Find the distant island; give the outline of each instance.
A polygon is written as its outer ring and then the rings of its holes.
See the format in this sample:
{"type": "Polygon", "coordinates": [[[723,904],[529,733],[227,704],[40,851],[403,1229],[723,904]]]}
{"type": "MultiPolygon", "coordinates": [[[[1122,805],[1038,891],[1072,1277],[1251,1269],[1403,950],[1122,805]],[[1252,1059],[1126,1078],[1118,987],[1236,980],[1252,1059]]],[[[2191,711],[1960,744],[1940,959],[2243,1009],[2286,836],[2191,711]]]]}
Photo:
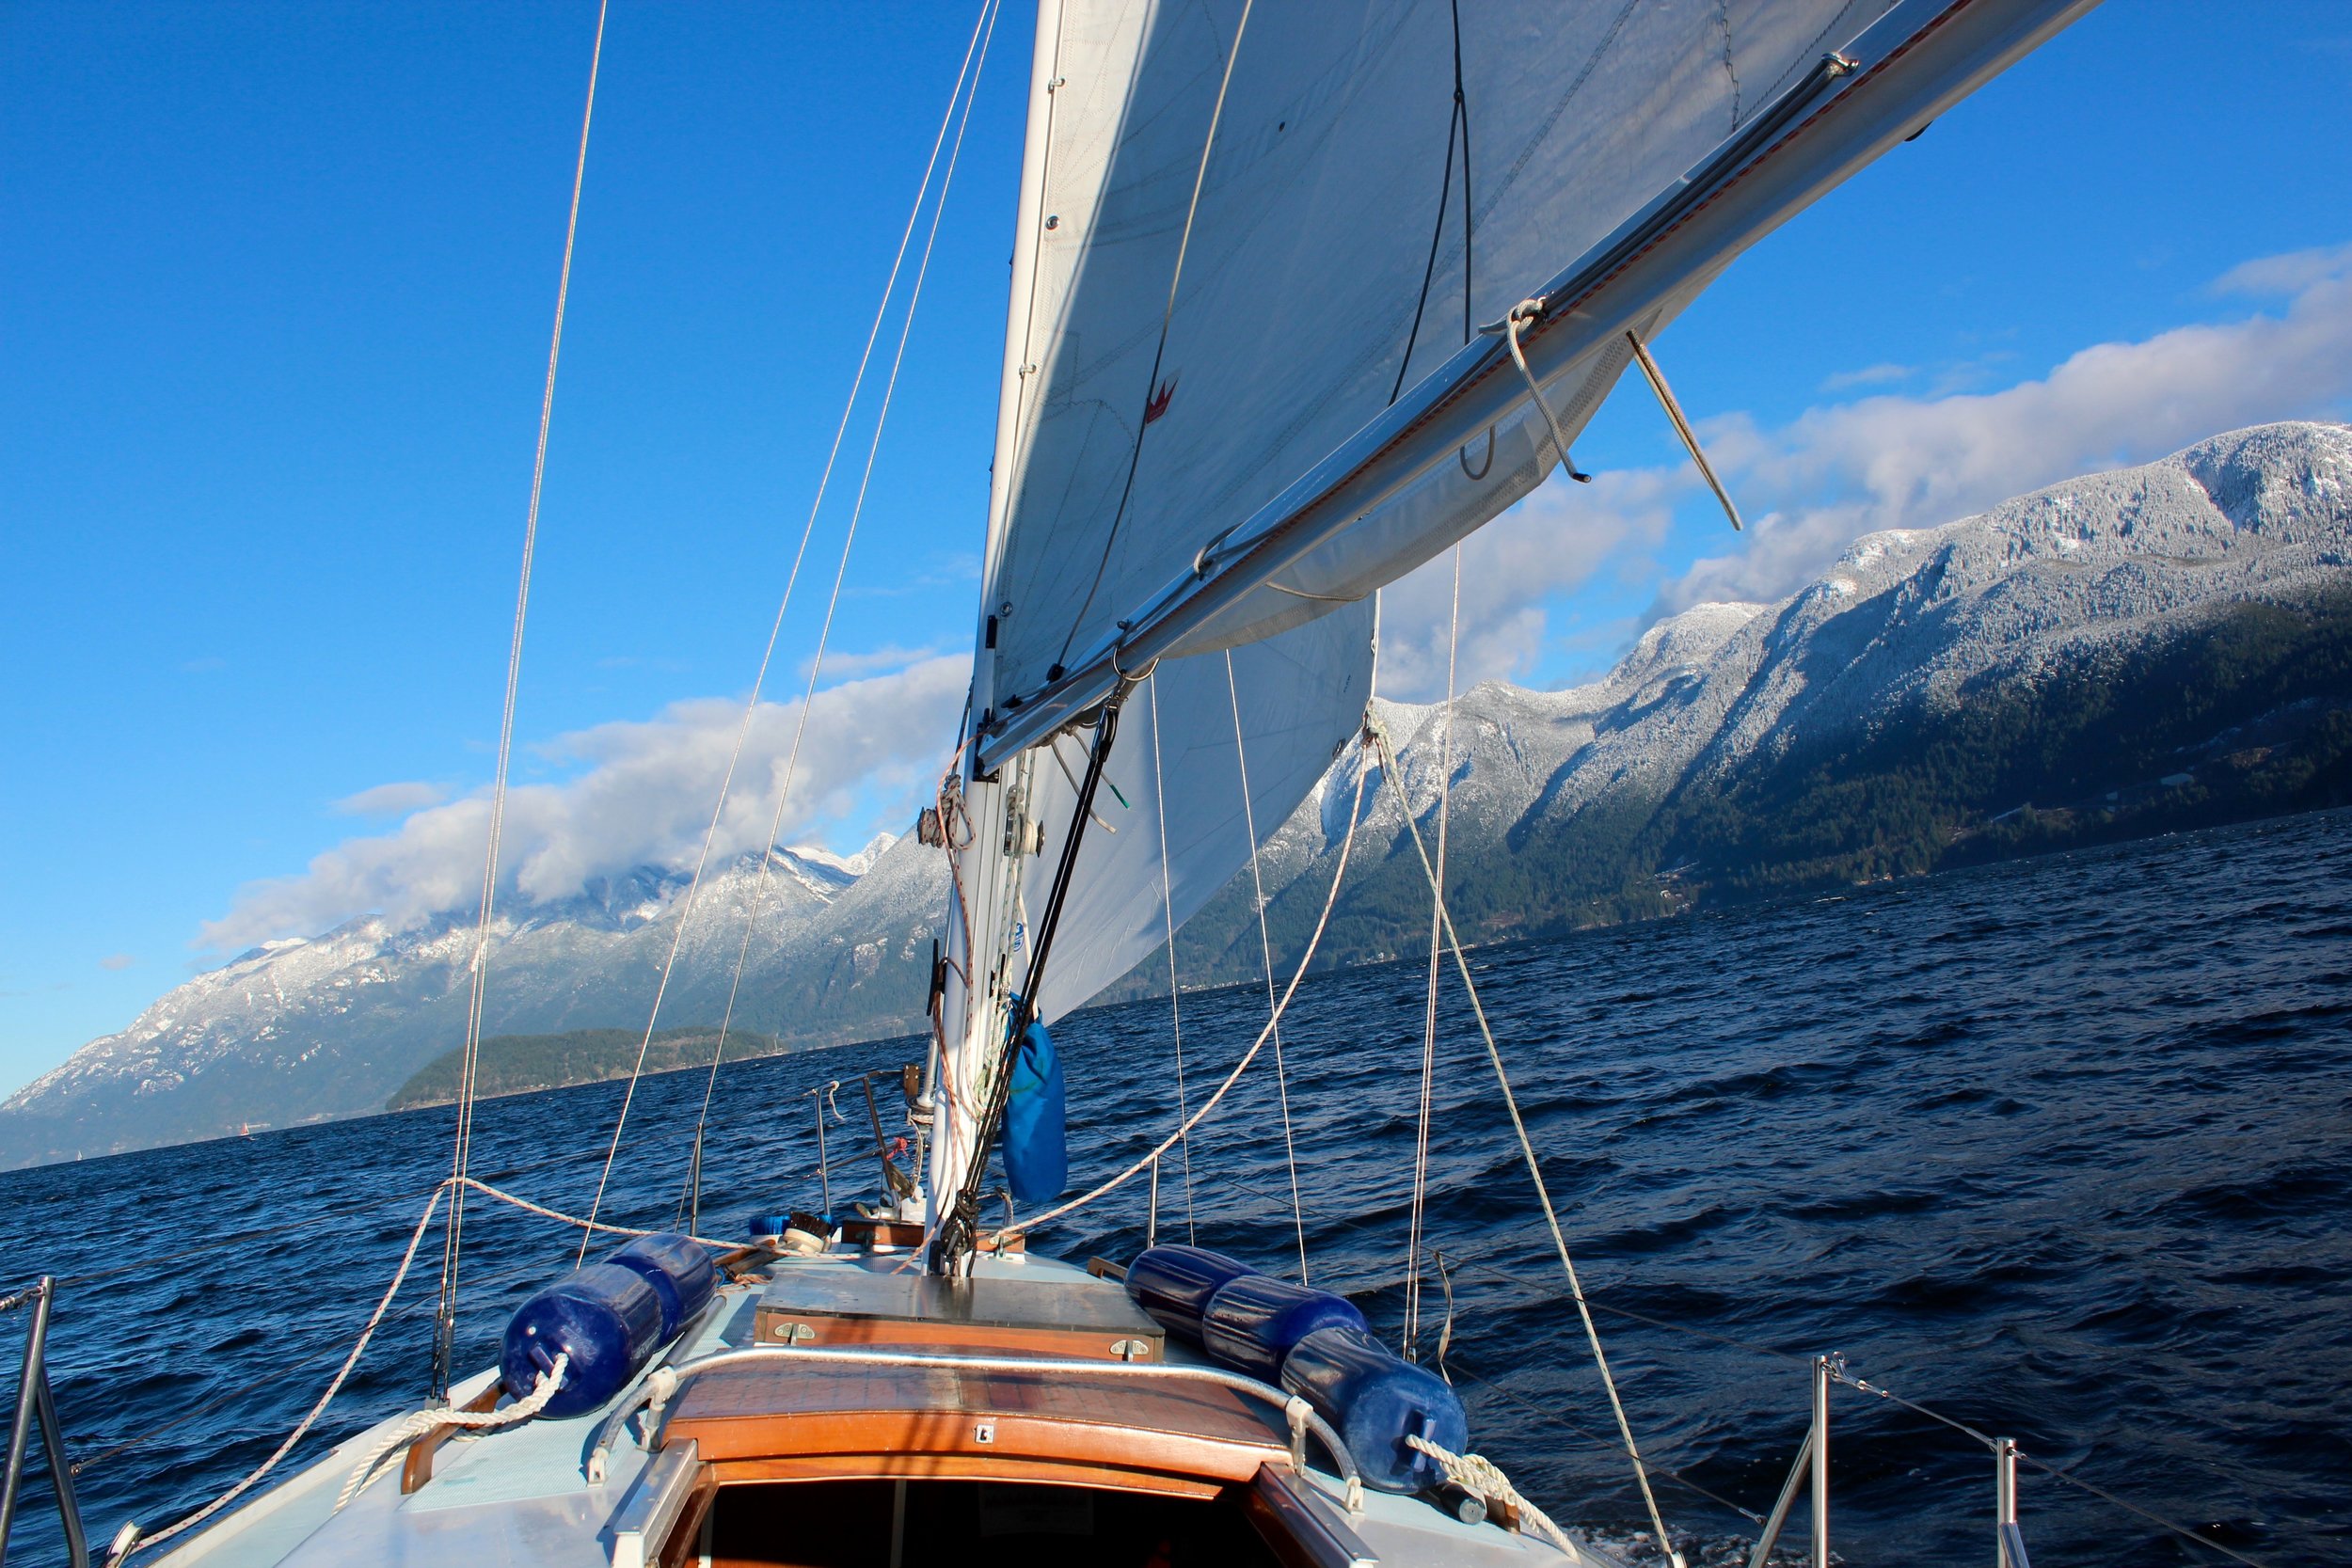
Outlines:
{"type": "MultiPolygon", "coordinates": [[[[719,1038],[715,1027],[660,1030],[647,1045],[642,1029],[588,1029],[543,1035],[502,1035],[482,1040],[475,1072],[477,1098],[496,1098],[628,1077],[636,1067],[641,1045],[645,1045],[644,1069],[648,1074],[710,1066],[719,1038]]],[[[386,1102],[384,1110],[396,1111],[452,1103],[458,1098],[463,1045],[443,1053],[410,1077],[386,1102]]],[[[725,1051],[729,1061],[786,1053],[794,1048],[770,1036],[730,1030],[725,1051]]]]}

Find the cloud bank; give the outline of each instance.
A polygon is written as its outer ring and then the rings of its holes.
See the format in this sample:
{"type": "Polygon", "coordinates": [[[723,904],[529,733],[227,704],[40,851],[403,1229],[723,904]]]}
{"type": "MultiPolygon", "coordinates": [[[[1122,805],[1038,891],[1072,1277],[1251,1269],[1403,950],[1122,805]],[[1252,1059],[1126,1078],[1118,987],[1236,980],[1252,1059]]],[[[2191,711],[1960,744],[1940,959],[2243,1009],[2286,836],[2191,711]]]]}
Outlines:
{"type": "MultiPolygon", "coordinates": [[[[743,718],[740,699],[702,698],[677,702],[650,721],[612,722],[560,736],[539,752],[580,770],[564,783],[511,787],[502,841],[502,884],[508,897],[537,903],[577,895],[593,879],[646,866],[691,867],[743,718]]],[[[821,691],[814,698],[781,830],[787,840],[827,822],[903,826],[946,755],[967,685],[968,659],[936,656],[821,691]]],[[[229,912],[200,927],[199,945],[230,952],[273,938],[311,935],[371,911],[402,925],[478,900],[490,806],[486,791],[412,811],[390,833],[350,839],[315,858],[301,875],[250,883],[239,891],[229,912]]],[[[767,834],[803,705],[795,702],[759,705],[714,840],[714,858],[755,850],[767,834]]]]}
{"type": "MultiPolygon", "coordinates": [[[[2086,348],[2044,376],[1994,393],[1923,397],[1881,395],[1811,410],[1775,429],[1737,414],[1705,422],[1708,448],[1752,522],[1734,551],[1699,561],[1658,591],[1653,618],[1710,600],[1773,600],[1809,582],[1857,535],[1887,528],[1934,526],[2083,472],[2146,461],[2223,430],[2278,419],[2337,415],[2352,392],[2352,245],[2249,261],[2215,282],[2215,294],[2285,301],[2282,311],[2086,348]]],[[[741,717],[739,702],[711,697],[676,703],[650,721],[608,723],[559,737],[540,752],[579,771],[565,783],[519,786],[510,796],[503,878],[512,896],[537,902],[576,895],[594,879],[647,865],[691,865],[741,717]]],[[[1529,673],[1545,648],[1549,603],[1611,563],[1636,562],[1658,546],[1698,483],[1687,464],[1602,473],[1589,487],[1552,482],[1462,546],[1456,687],[1529,673]]],[[[434,785],[399,782],[358,793],[336,808],[356,815],[406,815],[389,833],[351,839],[316,858],[301,875],[249,884],[200,935],[201,945],[230,951],[278,936],[310,935],[366,911],[402,922],[471,904],[478,893],[489,803],[483,794],[444,800],[434,785]]],[[[966,686],[965,658],[892,647],[827,661],[853,678],[817,696],[783,831],[788,840],[822,824],[901,826],[945,756],[966,686]]],[[[1382,610],[1381,690],[1424,700],[1443,693],[1454,587],[1452,556],[1440,557],[1389,589],[1382,610]]],[[[727,857],[755,848],[764,837],[801,705],[761,705],[713,848],[727,857]]],[[[1856,387],[1891,380],[1903,367],[1875,366],[1844,379],[1856,387]]]]}

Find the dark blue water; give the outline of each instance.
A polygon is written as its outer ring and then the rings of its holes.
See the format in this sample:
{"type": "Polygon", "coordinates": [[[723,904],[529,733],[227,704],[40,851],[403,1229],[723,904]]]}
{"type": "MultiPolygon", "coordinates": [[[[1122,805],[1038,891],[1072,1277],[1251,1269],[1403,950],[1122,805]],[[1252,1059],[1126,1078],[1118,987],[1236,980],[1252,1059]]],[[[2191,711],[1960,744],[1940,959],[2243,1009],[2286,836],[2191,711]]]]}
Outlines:
{"type": "MultiPolygon", "coordinates": [[[[1841,1351],[1857,1373],[2267,1562],[2352,1562],[2352,813],[2217,831],[1477,955],[1481,984],[1604,1335],[1670,1524],[1700,1560],[1731,1561],[1775,1494],[1804,1425],[1810,1354],[1841,1351]]],[[[52,1355],[93,1534],[173,1518],[256,1464],[315,1398],[382,1289],[446,1159],[450,1114],[439,1110],[0,1176],[0,1289],[47,1270],[65,1276],[52,1355]]],[[[1559,1516],[1627,1540],[1645,1523],[1459,987],[1448,987],[1434,1132],[1432,1231],[1447,1255],[1455,1312],[1448,1365],[1471,1411],[1476,1443],[1559,1516]]],[[[1311,1267],[1392,1333],[1399,1321],[1422,1000],[1417,964],[1357,971],[1303,987],[1284,1036],[1311,1267]]],[[[1844,1388],[1833,1419],[1836,1551],[1854,1563],[1982,1564],[1991,1549],[1992,1464],[1965,1436],[1844,1388]]],[[[704,1228],[817,1196],[809,1085],[905,1054],[899,1044],[745,1064],[721,1079],[704,1228]]],[[[1168,1124],[1174,1097],[1165,1002],[1089,1014],[1065,1028],[1080,1180],[1131,1160],[1168,1124]]],[[[1191,1147],[1191,1211],[1200,1241],[1293,1270],[1297,1265],[1273,1077],[1254,1072],[1191,1147]]],[[[620,1090],[604,1085],[485,1104],[476,1165],[560,1208],[585,1205],[620,1090]]],[[[2042,1562],[2121,1565],[2219,1560],[2096,1497],[2029,1469],[2022,1485],[2027,1541],[2042,1562]]],[[[572,1258],[573,1231],[479,1203],[469,1211],[465,1366],[486,1365],[507,1308],[572,1258]]],[[[627,1224],[670,1223],[701,1081],[685,1073],[643,1087],[607,1211],[627,1224]]],[[[297,1460],[423,1393],[436,1249],[432,1244],[354,1382],[297,1460]]],[[[1186,1001],[1184,1038],[1195,1096],[1229,1069],[1263,1015],[1263,997],[1238,990],[1186,1001]]],[[[1125,1256],[1141,1242],[1141,1190],[1121,1193],[1049,1240],[1067,1254],[1125,1256]]],[[[34,1512],[10,1560],[55,1560],[55,1527],[34,1512]]],[[[1172,1165],[1163,1184],[1163,1233],[1186,1229],[1185,1181],[1172,1165]]],[[[851,1184],[853,1123],[834,1143],[837,1198],[851,1184]]],[[[0,1323],[9,1370],[22,1315],[0,1323]]],[[[1425,1354],[1444,1307],[1432,1286],[1425,1354]]]]}

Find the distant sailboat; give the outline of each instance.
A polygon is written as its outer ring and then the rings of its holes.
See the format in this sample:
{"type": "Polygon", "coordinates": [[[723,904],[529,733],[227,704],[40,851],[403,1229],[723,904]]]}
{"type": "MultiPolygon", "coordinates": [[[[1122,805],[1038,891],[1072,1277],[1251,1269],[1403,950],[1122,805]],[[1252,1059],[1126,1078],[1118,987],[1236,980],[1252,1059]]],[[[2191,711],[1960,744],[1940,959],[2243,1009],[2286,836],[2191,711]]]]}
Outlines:
{"type": "MultiPolygon", "coordinates": [[[[1068,1198],[1051,1024],[1161,947],[1351,751],[1351,836],[1369,784],[1395,767],[1371,711],[1378,589],[1452,546],[1546,480],[1627,369],[1638,365],[1706,467],[1646,346],[1744,249],[2087,10],[2091,0],[1331,0],[1311,5],[1039,0],[971,692],[954,759],[919,832],[955,868],[929,1058],[884,1118],[870,1078],[862,1086],[889,1185],[855,1216],[770,1215],[742,1246],[654,1234],[548,1287],[509,1325],[503,1363],[447,1387],[447,1402],[368,1431],[257,1499],[116,1540],[116,1560],[167,1542],[186,1568],[394,1562],[884,1564],[949,1560],[1168,1565],[1609,1562],[1608,1552],[1552,1522],[1470,1448],[1461,1408],[1443,1381],[1375,1338],[1347,1301],[1185,1246],[1078,1267],[1028,1250],[1029,1236],[1156,1164],[1274,1042],[1287,990],[1237,1066],[1139,1161],[1068,1198]],[[1025,1217],[993,1222],[993,1156],[1025,1217]]],[[[1433,865],[1432,985],[1445,961],[1471,987],[1433,865]]],[[[1621,1407],[1617,1429],[1661,1544],[1673,1542],[1621,1407]]],[[[1826,1464],[1812,1463],[1816,1562],[1826,1562],[1826,1464]]],[[[448,1201],[482,1193],[460,1159],[448,1201]]],[[[453,1219],[442,1309],[456,1313],[453,1219]]],[[[815,1093],[820,1151],[834,1094],[815,1093]]],[[[1425,1256],[1418,1180],[1411,1256],[1425,1256]]],[[[1565,1234],[1551,1232],[1580,1309],[1565,1234]]]]}

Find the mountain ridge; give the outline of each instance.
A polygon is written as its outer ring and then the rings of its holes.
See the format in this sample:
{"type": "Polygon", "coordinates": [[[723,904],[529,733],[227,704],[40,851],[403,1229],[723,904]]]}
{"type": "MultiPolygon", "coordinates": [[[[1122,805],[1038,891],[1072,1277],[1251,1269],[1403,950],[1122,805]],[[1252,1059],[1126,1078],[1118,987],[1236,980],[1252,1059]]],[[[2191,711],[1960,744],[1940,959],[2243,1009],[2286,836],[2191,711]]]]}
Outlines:
{"type": "MultiPolygon", "coordinates": [[[[1659,622],[1600,679],[1549,692],[1489,681],[1444,705],[1379,703],[1402,778],[1368,778],[1356,871],[1335,911],[1319,966],[1425,950],[1429,895],[1404,814],[1431,828],[1445,777],[1450,901],[1466,940],[1504,940],[2179,826],[2352,800],[2352,428],[2296,422],[2226,433],[2157,462],[2055,484],[1948,525],[1866,535],[1804,589],[1772,605],[1699,604],[1659,622]]],[[[0,1104],[0,1164],[20,1164],[376,1109],[461,1035],[472,917],[453,911],[401,930],[366,916],[308,941],[267,944],[177,988],[140,1016],[0,1104]]],[[[761,898],[737,1023],[787,1049],[907,1033],[916,1026],[946,901],[945,862],[913,839],[882,836],[855,857],[780,849],[733,862],[704,883],[664,1015],[716,1022],[753,899],[761,898]]],[[[487,1035],[638,1029],[686,879],[651,867],[501,916],[487,1035]]],[[[1323,898],[1361,759],[1351,752],[1266,843],[1260,858],[1278,969],[1293,964],[1323,898]]],[[[1214,897],[1177,939],[1184,986],[1238,983],[1263,972],[1248,877],[1214,897]]],[[[1164,988],[1168,958],[1156,953],[1103,995],[1117,1001],[1164,988]]]]}

